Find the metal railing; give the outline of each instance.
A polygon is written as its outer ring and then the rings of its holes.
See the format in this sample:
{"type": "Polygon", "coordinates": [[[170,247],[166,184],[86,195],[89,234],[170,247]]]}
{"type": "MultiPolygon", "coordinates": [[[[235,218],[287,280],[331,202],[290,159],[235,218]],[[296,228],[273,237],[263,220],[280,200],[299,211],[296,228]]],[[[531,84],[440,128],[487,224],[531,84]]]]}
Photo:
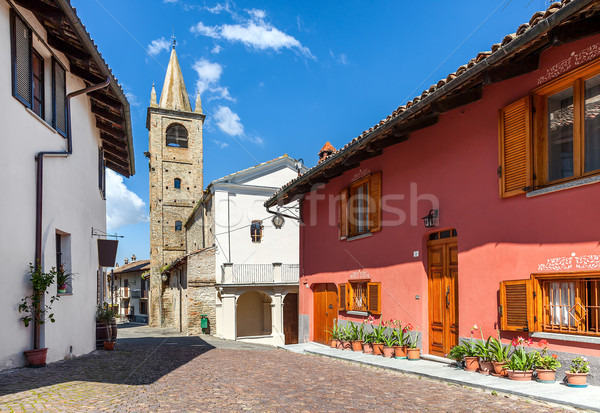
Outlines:
{"type": "Polygon", "coordinates": [[[281,273],[282,271],[281,279],[282,277],[282,282],[298,282],[299,280],[299,264],[283,264],[281,267],[281,273]]]}
{"type": "Polygon", "coordinates": [[[233,275],[232,280],[234,284],[249,283],[271,283],[274,281],[273,268],[273,264],[233,264],[233,275]]]}

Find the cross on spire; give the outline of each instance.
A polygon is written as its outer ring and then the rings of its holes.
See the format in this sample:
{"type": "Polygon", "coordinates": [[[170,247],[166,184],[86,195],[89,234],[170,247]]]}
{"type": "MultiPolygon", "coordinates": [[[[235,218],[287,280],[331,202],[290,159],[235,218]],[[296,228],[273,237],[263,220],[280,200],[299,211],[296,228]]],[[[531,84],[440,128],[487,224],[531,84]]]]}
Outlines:
{"type": "Polygon", "coordinates": [[[174,32],[174,28],[173,31],[173,35],[171,37],[173,42],[172,46],[174,50],[175,49],[176,43],[176,38],[174,32]]]}

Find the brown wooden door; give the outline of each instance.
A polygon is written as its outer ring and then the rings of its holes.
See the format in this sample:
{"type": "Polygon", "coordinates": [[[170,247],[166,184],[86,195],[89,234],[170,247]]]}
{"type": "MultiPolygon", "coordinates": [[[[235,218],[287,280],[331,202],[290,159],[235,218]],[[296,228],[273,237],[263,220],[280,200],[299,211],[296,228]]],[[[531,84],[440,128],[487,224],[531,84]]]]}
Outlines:
{"type": "Polygon", "coordinates": [[[458,344],[458,256],[456,230],[450,230],[432,234],[427,244],[428,248],[428,262],[429,266],[428,275],[429,329],[429,348],[430,354],[445,356],[454,345],[458,344]]]}
{"type": "Polygon", "coordinates": [[[284,297],[283,314],[283,324],[285,339],[285,344],[298,344],[298,293],[289,293],[284,297]]]}
{"type": "Polygon", "coordinates": [[[336,319],[337,321],[338,307],[337,287],[333,284],[317,284],[314,288],[313,292],[314,306],[313,319],[314,317],[314,328],[313,333],[314,337],[314,341],[319,343],[328,344],[331,338],[329,332],[332,328],[336,319]]]}

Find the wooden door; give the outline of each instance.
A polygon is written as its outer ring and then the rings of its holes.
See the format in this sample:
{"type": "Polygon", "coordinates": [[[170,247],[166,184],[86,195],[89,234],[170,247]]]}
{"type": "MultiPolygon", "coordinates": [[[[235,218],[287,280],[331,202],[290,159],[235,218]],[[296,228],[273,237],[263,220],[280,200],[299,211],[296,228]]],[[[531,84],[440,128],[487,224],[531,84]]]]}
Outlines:
{"type": "Polygon", "coordinates": [[[333,328],[334,322],[337,318],[338,310],[338,306],[337,287],[333,284],[316,284],[313,290],[314,309],[313,313],[314,325],[313,333],[314,341],[319,343],[328,344],[331,338],[329,332],[333,328]]]}
{"type": "Polygon", "coordinates": [[[298,344],[298,293],[289,293],[284,297],[283,314],[283,324],[285,339],[285,344],[298,344]]]}
{"type": "Polygon", "coordinates": [[[428,243],[428,291],[429,313],[429,348],[430,354],[445,356],[454,345],[458,344],[458,256],[456,230],[448,230],[430,235],[428,243]]]}

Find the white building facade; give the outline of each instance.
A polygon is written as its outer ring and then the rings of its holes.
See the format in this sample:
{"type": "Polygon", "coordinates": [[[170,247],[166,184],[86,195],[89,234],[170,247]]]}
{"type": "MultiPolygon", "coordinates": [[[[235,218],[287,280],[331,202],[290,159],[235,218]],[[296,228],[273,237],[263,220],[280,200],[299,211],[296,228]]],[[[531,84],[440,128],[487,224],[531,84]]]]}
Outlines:
{"type": "MultiPolygon", "coordinates": [[[[38,261],[44,272],[62,265],[66,271],[74,274],[68,289],[51,308],[57,322],[40,325],[39,346],[48,349],[47,362],[87,353],[95,349],[95,309],[103,298],[103,268],[99,267],[96,233],[104,233],[106,228],[105,183],[104,170],[106,166],[127,177],[134,173],[133,154],[129,108],[126,98],[99,54],[68,1],[28,2],[30,9],[2,0],[0,4],[0,60],[5,63],[0,66],[0,104],[2,111],[4,147],[0,154],[0,186],[3,190],[0,206],[0,228],[5,235],[0,241],[0,251],[5,267],[1,275],[3,287],[0,291],[0,311],[3,315],[0,325],[3,341],[0,351],[0,370],[25,365],[23,352],[33,348],[33,326],[25,327],[17,308],[22,298],[32,293],[28,277],[29,264],[38,261]]],[[[45,300],[57,294],[57,286],[52,284],[45,300]]]]}

